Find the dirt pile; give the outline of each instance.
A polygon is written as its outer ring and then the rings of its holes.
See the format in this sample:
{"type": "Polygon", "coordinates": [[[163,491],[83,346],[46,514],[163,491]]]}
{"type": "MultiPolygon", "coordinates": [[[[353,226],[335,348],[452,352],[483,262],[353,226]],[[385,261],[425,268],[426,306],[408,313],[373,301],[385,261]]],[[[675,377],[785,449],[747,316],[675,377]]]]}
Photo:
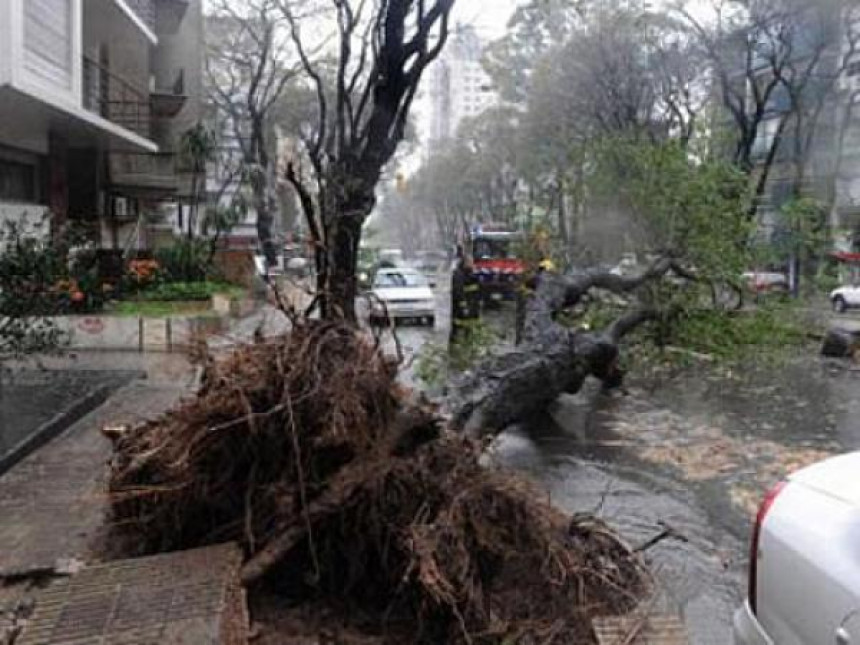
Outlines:
{"type": "Polygon", "coordinates": [[[385,359],[372,342],[348,327],[306,320],[289,335],[243,347],[222,362],[209,361],[200,395],[156,421],[115,436],[110,485],[116,533],[127,552],[160,552],[236,539],[246,549],[245,581],[258,593],[273,591],[297,605],[316,603],[334,609],[340,619],[392,643],[584,643],[593,641],[591,618],[632,608],[647,585],[637,559],[602,525],[586,517],[570,519],[558,512],[521,481],[479,466],[480,447],[446,431],[434,410],[414,405],[395,383],[397,366],[385,359]]]}

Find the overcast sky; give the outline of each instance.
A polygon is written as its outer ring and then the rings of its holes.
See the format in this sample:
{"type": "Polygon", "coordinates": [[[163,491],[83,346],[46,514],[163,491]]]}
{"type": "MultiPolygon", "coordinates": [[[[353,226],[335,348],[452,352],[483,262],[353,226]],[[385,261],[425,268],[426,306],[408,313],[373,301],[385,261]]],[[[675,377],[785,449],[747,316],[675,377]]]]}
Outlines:
{"type": "Polygon", "coordinates": [[[504,33],[506,25],[513,11],[517,4],[517,0],[485,0],[478,2],[474,0],[457,0],[454,5],[453,14],[454,23],[458,22],[475,25],[483,39],[491,39],[504,33]]]}
{"type": "MultiPolygon", "coordinates": [[[[483,40],[492,39],[504,34],[506,25],[514,10],[520,0],[456,0],[453,11],[454,21],[476,25],[483,40]]],[[[708,4],[706,0],[687,0],[687,7],[694,13],[702,16],[710,15],[707,10],[708,4]]],[[[658,8],[668,5],[675,0],[653,0],[653,7],[658,8]]]]}

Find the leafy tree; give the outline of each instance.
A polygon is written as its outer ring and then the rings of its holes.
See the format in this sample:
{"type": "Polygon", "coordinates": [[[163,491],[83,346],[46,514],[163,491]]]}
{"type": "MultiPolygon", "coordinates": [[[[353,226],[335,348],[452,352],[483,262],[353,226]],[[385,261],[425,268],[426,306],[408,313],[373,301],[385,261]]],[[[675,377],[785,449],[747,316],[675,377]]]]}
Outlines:
{"type": "Polygon", "coordinates": [[[748,215],[751,219],[757,214],[760,201],[767,192],[773,169],[787,156],[794,166],[795,197],[800,197],[819,123],[826,106],[833,99],[837,83],[853,60],[860,44],[856,3],[844,0],[824,0],[812,4],[799,0],[732,0],[713,3],[717,19],[713,26],[706,26],[681,5],[676,9],[692,30],[713,71],[716,91],[728,122],[717,118],[718,127],[726,128],[730,142],[730,159],[748,175],[755,199],[750,202],[748,215]]]}
{"type": "Polygon", "coordinates": [[[205,201],[207,164],[215,159],[217,151],[217,140],[213,131],[201,123],[197,124],[183,133],[180,142],[181,154],[190,168],[192,177],[191,196],[192,200],[188,220],[187,237],[191,239],[196,229],[200,203],[205,201]]]}

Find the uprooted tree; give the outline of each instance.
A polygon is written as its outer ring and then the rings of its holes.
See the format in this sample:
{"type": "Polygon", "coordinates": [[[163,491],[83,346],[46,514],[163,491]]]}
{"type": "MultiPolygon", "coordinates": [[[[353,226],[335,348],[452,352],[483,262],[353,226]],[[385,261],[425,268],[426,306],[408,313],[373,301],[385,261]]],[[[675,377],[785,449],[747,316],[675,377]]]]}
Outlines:
{"type": "Polygon", "coordinates": [[[294,605],[335,611],[335,619],[383,642],[426,643],[594,643],[593,618],[631,612],[650,587],[636,551],[622,544],[604,524],[587,516],[566,517],[509,473],[483,467],[479,460],[484,444],[470,437],[496,433],[546,404],[562,392],[577,390],[589,375],[610,382],[617,376],[618,341],[657,312],[646,306],[628,312],[596,334],[562,326],[556,318],[596,288],[628,295],[682,268],[664,258],[640,276],[628,278],[592,271],[566,277],[544,276],[528,308],[525,345],[486,363],[477,376],[460,384],[451,399],[451,418],[412,396],[396,382],[397,364],[380,350],[378,340],[343,322],[309,319],[292,313],[292,332],[241,348],[228,359],[208,362],[200,394],[159,420],[112,436],[115,448],[110,483],[117,532],[132,552],[158,552],[233,540],[243,545],[248,557],[242,577],[251,590],[275,592],[294,605]]]}
{"type": "Polygon", "coordinates": [[[296,190],[316,249],[317,289],[323,316],[355,321],[356,271],[362,227],[376,202],[376,188],[383,171],[405,134],[409,113],[425,69],[441,52],[448,36],[448,19],[454,0],[384,0],[380,2],[338,0],[318,15],[332,18],[337,27],[336,46],[332,56],[313,61],[310,53],[324,45],[315,45],[311,29],[300,19],[309,11],[315,11],[314,3],[279,0],[305,73],[316,94],[316,116],[302,133],[304,155],[310,164],[309,172],[304,172],[300,158],[287,165],[286,177],[296,190]]]}

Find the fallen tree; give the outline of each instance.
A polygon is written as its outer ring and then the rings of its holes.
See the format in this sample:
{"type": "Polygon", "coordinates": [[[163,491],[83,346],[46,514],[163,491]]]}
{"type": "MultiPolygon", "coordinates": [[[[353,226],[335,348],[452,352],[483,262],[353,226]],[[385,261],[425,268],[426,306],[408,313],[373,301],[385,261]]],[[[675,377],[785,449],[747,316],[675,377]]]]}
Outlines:
{"type": "Polygon", "coordinates": [[[578,392],[587,378],[594,377],[609,385],[618,385],[621,375],[618,363],[620,341],[629,333],[641,325],[658,317],[662,313],[652,306],[640,305],[625,313],[606,328],[595,332],[564,326],[557,321],[559,315],[582,304],[584,298],[597,289],[617,294],[630,294],[647,283],[657,280],[671,272],[692,281],[696,278],[673,260],[666,258],[658,261],[640,275],[624,277],[605,271],[585,270],[572,275],[541,274],[534,295],[527,299],[522,343],[516,347],[483,363],[453,384],[447,406],[454,428],[473,438],[496,434],[518,421],[543,410],[561,394],[578,392]]]}
{"type": "Polygon", "coordinates": [[[637,309],[598,333],[579,332],[560,325],[555,318],[595,288],[626,294],[674,269],[672,261],[662,260],[636,279],[597,272],[543,277],[527,307],[525,344],[488,362],[455,387],[448,420],[434,406],[419,401],[397,383],[398,362],[385,357],[377,340],[344,323],[312,320],[294,314],[291,333],[238,348],[228,359],[208,361],[200,393],[160,419],[112,436],[114,447],[110,483],[115,534],[126,555],[175,550],[225,541],[239,541],[248,555],[242,578],[251,589],[275,589],[293,602],[335,605],[344,624],[357,620],[383,642],[445,643],[593,643],[592,619],[631,611],[648,589],[648,578],[637,557],[603,523],[582,514],[569,519],[514,475],[481,467],[482,435],[495,432],[546,404],[563,391],[576,391],[589,375],[608,382],[617,377],[618,342],[629,331],[655,315],[647,308],[637,309]]]}

